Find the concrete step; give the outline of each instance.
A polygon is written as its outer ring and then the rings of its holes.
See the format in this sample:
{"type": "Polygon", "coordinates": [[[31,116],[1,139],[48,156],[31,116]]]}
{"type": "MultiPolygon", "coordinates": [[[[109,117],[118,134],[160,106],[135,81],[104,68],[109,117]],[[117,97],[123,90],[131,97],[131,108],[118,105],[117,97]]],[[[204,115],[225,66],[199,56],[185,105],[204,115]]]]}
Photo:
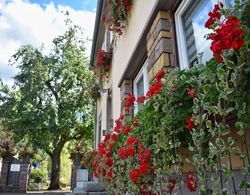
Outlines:
{"type": "Polygon", "coordinates": [[[107,192],[75,192],[73,193],[68,193],[65,195],[108,195],[107,192]]]}
{"type": "Polygon", "coordinates": [[[26,193],[14,193],[0,192],[0,195],[64,195],[69,193],[69,191],[34,191],[30,192],[30,191],[26,193]]]}

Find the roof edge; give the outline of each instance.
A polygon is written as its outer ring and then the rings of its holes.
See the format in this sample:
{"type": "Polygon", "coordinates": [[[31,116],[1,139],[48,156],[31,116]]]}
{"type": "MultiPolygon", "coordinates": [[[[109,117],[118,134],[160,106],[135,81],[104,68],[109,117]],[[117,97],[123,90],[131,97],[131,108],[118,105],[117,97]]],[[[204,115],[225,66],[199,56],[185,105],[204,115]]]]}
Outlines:
{"type": "Polygon", "coordinates": [[[90,59],[90,68],[94,67],[93,62],[94,64],[94,56],[96,49],[96,45],[98,36],[99,28],[101,20],[102,9],[103,5],[103,0],[98,0],[97,7],[95,22],[94,32],[93,37],[91,50],[90,59]]]}

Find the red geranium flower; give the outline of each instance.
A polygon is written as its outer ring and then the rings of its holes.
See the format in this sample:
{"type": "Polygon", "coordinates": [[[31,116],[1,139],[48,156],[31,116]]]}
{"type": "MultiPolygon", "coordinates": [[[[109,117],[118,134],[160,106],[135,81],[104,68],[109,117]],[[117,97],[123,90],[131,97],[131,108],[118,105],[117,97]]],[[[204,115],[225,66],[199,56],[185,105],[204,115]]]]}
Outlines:
{"type": "Polygon", "coordinates": [[[134,96],[134,94],[133,96],[130,92],[128,95],[129,96],[125,98],[125,106],[126,108],[130,108],[134,103],[136,99],[134,96]]]}
{"type": "Polygon", "coordinates": [[[192,173],[188,173],[186,179],[187,187],[191,192],[195,192],[197,188],[197,184],[195,175],[192,173]]]}
{"type": "MultiPolygon", "coordinates": [[[[210,49],[212,50],[214,58],[219,62],[223,62],[223,60],[222,55],[223,51],[232,49],[234,50],[238,50],[245,44],[244,37],[245,33],[243,29],[241,27],[240,20],[234,16],[229,16],[226,20],[220,23],[214,28],[214,32],[209,35],[209,39],[213,40],[212,41],[210,49]]],[[[215,23],[215,21],[219,21],[221,17],[221,7],[222,9],[223,5],[221,2],[220,5],[216,4],[213,11],[209,13],[210,18],[208,20],[205,25],[205,27],[210,29],[211,25],[215,23]]]]}
{"type": "Polygon", "coordinates": [[[219,6],[219,4],[215,4],[213,11],[208,14],[210,17],[206,22],[205,25],[206,28],[211,28],[211,24],[212,25],[218,20],[220,20],[221,16],[221,15],[220,11],[223,6],[223,5],[221,2],[219,6]]]}
{"type": "Polygon", "coordinates": [[[193,117],[188,117],[190,118],[185,119],[185,124],[186,122],[185,128],[190,131],[195,127],[195,124],[193,120],[193,117]]]}
{"type": "Polygon", "coordinates": [[[115,142],[119,139],[118,138],[117,134],[112,134],[111,136],[111,140],[114,142],[115,142]]]}
{"type": "Polygon", "coordinates": [[[135,136],[131,135],[127,140],[126,142],[127,146],[136,146],[137,144],[137,140],[135,136]]]}
{"type": "Polygon", "coordinates": [[[147,162],[140,162],[140,165],[139,170],[141,175],[146,175],[149,167],[149,163],[147,162]]]}
{"type": "Polygon", "coordinates": [[[133,124],[136,128],[139,124],[139,122],[136,118],[133,122],[133,124]]]}
{"type": "Polygon", "coordinates": [[[140,104],[143,104],[146,99],[146,97],[144,96],[140,96],[142,97],[138,97],[136,101],[140,104]]]}
{"type": "Polygon", "coordinates": [[[131,157],[135,156],[135,150],[133,148],[129,147],[125,152],[125,156],[127,157],[131,157]]]}
{"type": "Polygon", "coordinates": [[[164,70],[160,70],[156,75],[156,79],[159,80],[160,80],[164,77],[165,73],[165,71],[164,70]]]}
{"type": "Polygon", "coordinates": [[[190,88],[189,89],[188,87],[187,92],[191,97],[193,100],[196,96],[196,95],[194,91],[190,88]]]}
{"type": "Polygon", "coordinates": [[[167,192],[171,194],[172,194],[173,190],[177,187],[177,183],[176,179],[174,179],[170,177],[168,181],[168,186],[167,184],[168,187],[167,192]]]}
{"type": "Polygon", "coordinates": [[[131,126],[127,125],[125,127],[124,125],[123,132],[125,134],[127,134],[131,132],[132,130],[131,126]]]}
{"type": "Polygon", "coordinates": [[[107,158],[105,163],[108,167],[112,167],[113,163],[114,162],[110,159],[112,158],[107,158]]]}
{"type": "Polygon", "coordinates": [[[141,181],[139,181],[140,171],[139,169],[133,169],[132,171],[131,169],[130,175],[130,179],[136,184],[137,184],[141,181]]]}

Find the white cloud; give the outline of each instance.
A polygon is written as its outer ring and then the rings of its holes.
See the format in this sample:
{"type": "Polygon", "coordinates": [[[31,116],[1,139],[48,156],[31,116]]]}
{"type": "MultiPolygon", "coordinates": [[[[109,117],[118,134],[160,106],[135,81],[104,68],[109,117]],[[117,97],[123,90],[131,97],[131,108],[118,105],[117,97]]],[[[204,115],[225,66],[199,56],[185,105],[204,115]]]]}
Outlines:
{"type": "MultiPolygon", "coordinates": [[[[4,79],[9,82],[10,77],[15,75],[16,71],[15,67],[8,66],[8,61],[10,58],[21,45],[27,44],[31,44],[36,47],[40,47],[44,42],[45,48],[49,48],[51,42],[53,38],[65,32],[66,28],[64,21],[65,17],[63,11],[69,11],[70,17],[74,23],[80,26],[84,29],[84,33],[86,37],[91,38],[93,33],[95,17],[95,13],[87,11],[81,10],[75,10],[69,7],[60,5],[56,6],[52,2],[42,7],[38,4],[31,3],[26,0],[7,0],[0,0],[0,77],[4,79]]],[[[86,53],[89,57],[91,46],[91,41],[86,44],[86,53]]]]}

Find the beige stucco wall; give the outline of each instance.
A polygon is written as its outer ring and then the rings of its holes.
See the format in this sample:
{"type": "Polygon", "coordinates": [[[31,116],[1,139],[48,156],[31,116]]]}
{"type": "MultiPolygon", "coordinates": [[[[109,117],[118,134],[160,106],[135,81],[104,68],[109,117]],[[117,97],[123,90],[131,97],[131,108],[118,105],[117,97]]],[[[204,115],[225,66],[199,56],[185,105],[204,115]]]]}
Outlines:
{"type": "MultiPolygon", "coordinates": [[[[108,83],[103,85],[105,89],[110,88],[112,89],[112,106],[113,110],[112,111],[114,122],[120,115],[121,103],[120,92],[120,88],[118,88],[118,85],[129,61],[129,60],[133,53],[139,41],[140,36],[142,35],[145,28],[152,12],[157,2],[156,0],[149,0],[145,1],[133,1],[133,8],[130,15],[128,17],[128,22],[127,26],[124,30],[123,34],[115,44],[113,52],[112,67],[108,83]]],[[[99,116],[102,115],[102,130],[107,129],[107,112],[106,108],[107,98],[107,93],[103,93],[97,103],[97,126],[96,131],[97,135],[95,136],[96,142],[97,147],[98,135],[98,124],[99,116]]],[[[103,135],[102,139],[105,137],[103,135]]]]}
{"type": "Polygon", "coordinates": [[[139,39],[143,32],[145,27],[157,1],[153,0],[141,1],[133,1],[133,8],[130,15],[128,17],[128,24],[125,29],[123,34],[118,41],[114,49],[113,56],[112,64],[111,79],[109,85],[112,85],[113,105],[113,120],[117,119],[120,115],[120,107],[121,103],[120,99],[120,90],[118,87],[119,82],[127,66],[131,56],[137,45],[139,41],[139,39]]]}

